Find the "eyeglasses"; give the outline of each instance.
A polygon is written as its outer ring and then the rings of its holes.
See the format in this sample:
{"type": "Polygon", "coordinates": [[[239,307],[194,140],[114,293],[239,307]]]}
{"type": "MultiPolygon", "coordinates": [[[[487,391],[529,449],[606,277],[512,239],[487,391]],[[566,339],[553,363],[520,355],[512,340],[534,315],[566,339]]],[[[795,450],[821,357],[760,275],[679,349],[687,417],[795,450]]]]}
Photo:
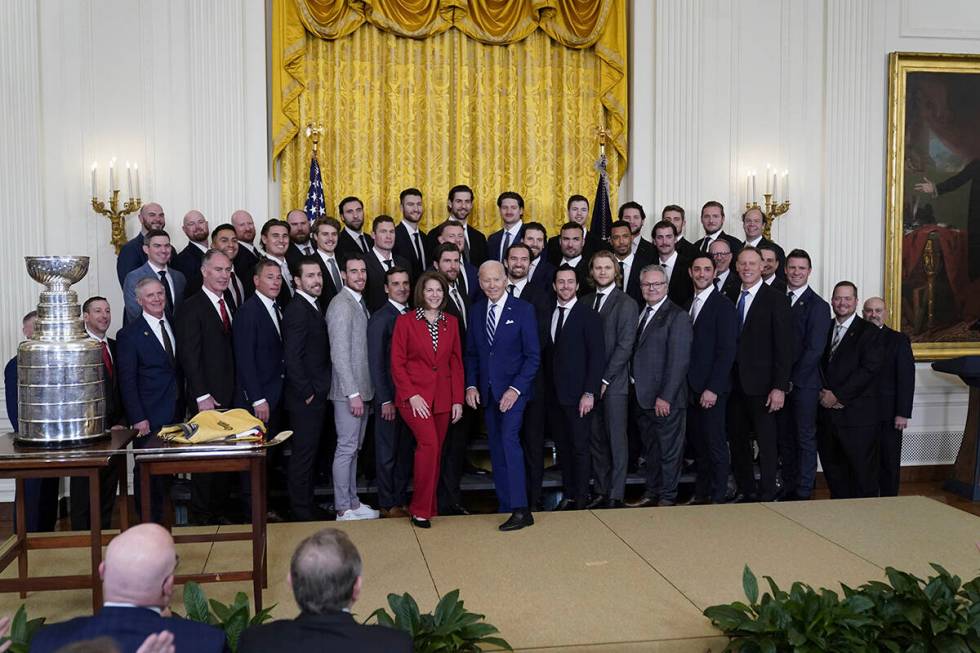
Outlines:
{"type": "Polygon", "coordinates": [[[711,257],[716,259],[721,258],[723,258],[727,256],[731,256],[731,252],[718,252],[714,253],[709,254],[711,257]]]}
{"type": "Polygon", "coordinates": [[[648,289],[659,288],[667,285],[667,281],[658,282],[640,283],[641,289],[648,289]]]}

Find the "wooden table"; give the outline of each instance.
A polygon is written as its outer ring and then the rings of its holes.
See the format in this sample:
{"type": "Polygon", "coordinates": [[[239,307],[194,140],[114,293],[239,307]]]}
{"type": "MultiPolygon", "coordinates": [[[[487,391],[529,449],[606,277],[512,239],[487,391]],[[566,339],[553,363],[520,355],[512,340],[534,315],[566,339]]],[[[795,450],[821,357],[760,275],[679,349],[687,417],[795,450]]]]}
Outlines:
{"type": "Polygon", "coordinates": [[[36,446],[20,446],[14,441],[15,433],[0,434],[0,478],[14,478],[16,483],[16,530],[14,543],[0,558],[0,571],[5,570],[15,558],[19,561],[17,578],[0,579],[0,592],[18,592],[25,599],[28,591],[45,591],[69,589],[91,589],[93,612],[102,607],[102,589],[99,568],[102,558],[102,548],[113,536],[102,534],[100,500],[100,472],[111,465],[117,466],[119,481],[119,498],[121,531],[129,527],[126,463],[126,448],[137,434],[131,430],[112,430],[109,437],[94,444],[70,448],[44,448],[36,446]],[[30,535],[26,532],[25,479],[61,477],[84,476],[88,478],[89,490],[91,533],[85,534],[44,536],[30,535]],[[91,553],[91,573],[82,575],[28,576],[28,550],[90,547],[91,553]]]}

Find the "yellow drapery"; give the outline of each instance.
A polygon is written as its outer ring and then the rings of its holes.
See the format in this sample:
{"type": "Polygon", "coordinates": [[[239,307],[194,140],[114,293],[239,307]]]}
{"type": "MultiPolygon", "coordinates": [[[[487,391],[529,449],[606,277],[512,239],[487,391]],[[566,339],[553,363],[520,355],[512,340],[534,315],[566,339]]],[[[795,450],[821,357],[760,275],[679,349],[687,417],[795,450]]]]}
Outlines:
{"type": "Polygon", "coordinates": [[[363,198],[368,215],[398,214],[398,191],[416,185],[424,191],[427,226],[445,217],[445,192],[455,183],[469,183],[477,193],[473,221],[481,228],[497,227],[494,199],[502,190],[518,190],[527,200],[526,218],[543,221],[551,232],[563,219],[565,198],[574,192],[591,196],[595,189],[596,126],[602,119],[611,131],[609,170],[614,192],[627,162],[627,100],[625,0],[277,0],[273,3],[273,157],[280,157],[282,210],[303,205],[308,184],[309,140],[295,137],[308,121],[321,121],[326,129],[319,155],[329,214],[337,215],[336,200],[350,193],[363,198]]]}

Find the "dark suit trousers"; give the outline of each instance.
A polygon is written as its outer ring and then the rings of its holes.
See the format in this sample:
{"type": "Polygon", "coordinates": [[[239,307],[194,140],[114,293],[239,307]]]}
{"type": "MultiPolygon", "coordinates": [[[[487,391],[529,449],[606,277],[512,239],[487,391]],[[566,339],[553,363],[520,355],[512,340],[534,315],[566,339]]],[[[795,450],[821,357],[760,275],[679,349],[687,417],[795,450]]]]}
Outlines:
{"type": "Polygon", "coordinates": [[[819,389],[794,388],[786,397],[786,403],[783,409],[776,413],[778,430],[778,455],[780,460],[784,494],[809,499],[813,490],[817,465],[816,423],[819,400],[819,389]]]}
{"type": "Polygon", "coordinates": [[[628,459],[627,426],[628,412],[627,395],[612,395],[608,393],[597,401],[591,417],[591,440],[590,445],[596,494],[620,500],[624,498],[628,459]]]}
{"type": "Polygon", "coordinates": [[[775,414],[771,413],[766,405],[768,395],[747,395],[742,392],[740,384],[736,382],[729,400],[728,417],[732,461],[739,492],[749,497],[754,497],[764,501],[773,501],[776,496],[776,483],[778,454],[777,449],[778,438],[775,414]],[[754,431],[759,449],[760,478],[758,488],[755,482],[751,436],[754,431]]]}
{"type": "Polygon", "coordinates": [[[389,421],[382,418],[382,402],[374,401],[374,418],[376,480],[379,507],[387,509],[397,506],[406,506],[408,502],[408,489],[412,476],[414,442],[409,429],[397,410],[394,420],[389,421]]]}
{"type": "MultiPolygon", "coordinates": [[[[163,510],[165,499],[168,495],[172,484],[172,477],[155,475],[150,478],[150,492],[151,520],[159,524],[163,524],[163,510]]],[[[142,508],[141,465],[135,464],[133,475],[133,492],[137,513],[141,520],[145,519],[141,513],[142,508]]],[[[133,442],[133,448],[138,449],[147,447],[150,439],[137,437],[133,442]]]]}
{"type": "MultiPolygon", "coordinates": [[[[580,508],[587,503],[591,470],[591,454],[589,446],[590,438],[591,414],[580,418],[577,404],[572,406],[560,405],[554,412],[559,422],[554,430],[558,454],[562,462],[561,471],[565,498],[574,499],[580,508]]],[[[552,396],[553,406],[558,402],[552,396]]]]}
{"type": "Polygon", "coordinates": [[[469,440],[471,426],[475,421],[476,411],[464,405],[462,419],[455,424],[450,424],[447,435],[443,445],[439,485],[437,494],[440,512],[448,512],[451,507],[463,505],[461,490],[461,480],[465,469],[467,444],[469,440]]]}
{"type": "Polygon", "coordinates": [[[547,422],[547,414],[543,398],[536,398],[528,402],[524,414],[521,430],[521,442],[523,449],[528,499],[528,505],[535,509],[540,505],[543,486],[545,426],[547,422]]]}
{"type": "Polygon", "coordinates": [[[730,471],[730,458],[726,430],[726,413],[728,398],[727,394],[718,395],[715,405],[711,408],[706,409],[700,406],[700,394],[692,393],[688,409],[688,433],[694,446],[697,469],[695,496],[699,498],[708,498],[715,503],[723,503],[728,491],[728,482],[730,471]]]}
{"type": "Polygon", "coordinates": [[[414,456],[414,484],[412,500],[409,509],[412,515],[426,519],[437,515],[437,488],[440,475],[440,466],[443,443],[447,434],[451,416],[450,412],[436,413],[425,419],[414,416],[411,407],[398,409],[401,417],[410,430],[416,441],[414,456]]]}
{"type": "Polygon", "coordinates": [[[878,483],[880,496],[898,496],[900,481],[901,455],[903,436],[902,430],[894,428],[894,418],[884,421],[880,421],[878,429],[879,468],[879,476],[878,483]]]}
{"type": "Polygon", "coordinates": [[[49,532],[54,531],[58,513],[59,478],[42,478],[40,479],[25,479],[24,488],[24,496],[26,523],[26,531],[31,532],[49,532]]]}
{"type": "Polygon", "coordinates": [[[665,417],[657,417],[654,409],[645,410],[637,406],[638,425],[643,445],[643,454],[646,461],[646,484],[644,496],[648,498],[659,497],[661,501],[675,502],[681,472],[682,456],[684,450],[686,415],[686,391],[681,389],[675,402],[671,404],[670,413],[665,417]]]}
{"type": "MultiPolygon", "coordinates": [[[[69,505],[70,511],[71,527],[73,531],[90,530],[89,482],[88,477],[70,477],[70,500],[69,505]]],[[[102,529],[109,529],[119,481],[117,470],[114,464],[100,471],[100,512],[102,529]]]]}
{"type": "Polygon", "coordinates": [[[878,496],[878,429],[875,425],[851,427],[835,425],[831,414],[834,409],[827,409],[820,407],[818,437],[818,446],[820,459],[832,498],[857,498],[878,496]]]}
{"type": "Polygon", "coordinates": [[[498,499],[500,512],[511,512],[528,507],[524,458],[520,440],[520,431],[527,402],[525,398],[519,397],[509,411],[501,413],[499,409],[499,397],[493,397],[491,393],[486,393],[482,398],[485,403],[485,416],[495,489],[498,499]]]}
{"type": "Polygon", "coordinates": [[[294,405],[290,407],[290,417],[294,432],[291,438],[291,454],[288,467],[287,486],[293,520],[308,520],[312,518],[315,464],[326,413],[326,399],[319,397],[314,397],[310,404],[294,405]]]}

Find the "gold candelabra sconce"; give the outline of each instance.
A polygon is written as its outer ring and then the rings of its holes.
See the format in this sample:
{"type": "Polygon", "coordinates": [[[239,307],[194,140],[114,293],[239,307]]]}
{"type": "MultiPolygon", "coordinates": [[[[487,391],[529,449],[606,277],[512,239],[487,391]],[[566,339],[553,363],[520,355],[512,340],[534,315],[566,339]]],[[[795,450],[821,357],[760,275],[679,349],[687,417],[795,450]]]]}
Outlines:
{"type": "Polygon", "coordinates": [[[763,236],[767,239],[771,239],[771,227],[774,220],[778,217],[788,212],[790,207],[789,196],[789,170],[784,170],[781,174],[774,170],[767,163],[765,175],[766,190],[763,194],[764,205],[760,206],[756,198],[756,186],[757,176],[755,171],[748,172],[746,183],[746,200],[745,207],[746,211],[754,208],[762,210],[764,215],[763,236]]]}
{"type": "Polygon", "coordinates": [[[125,223],[125,217],[141,208],[139,170],[137,165],[132,166],[126,161],[126,170],[129,199],[120,206],[120,191],[118,187],[118,176],[115,169],[116,165],[116,159],[112,158],[109,163],[108,184],[108,197],[106,202],[99,198],[100,185],[97,162],[93,162],[91,169],[92,194],[91,205],[96,214],[104,216],[109,219],[111,226],[111,243],[114,247],[117,255],[126,242],[125,223]]]}

